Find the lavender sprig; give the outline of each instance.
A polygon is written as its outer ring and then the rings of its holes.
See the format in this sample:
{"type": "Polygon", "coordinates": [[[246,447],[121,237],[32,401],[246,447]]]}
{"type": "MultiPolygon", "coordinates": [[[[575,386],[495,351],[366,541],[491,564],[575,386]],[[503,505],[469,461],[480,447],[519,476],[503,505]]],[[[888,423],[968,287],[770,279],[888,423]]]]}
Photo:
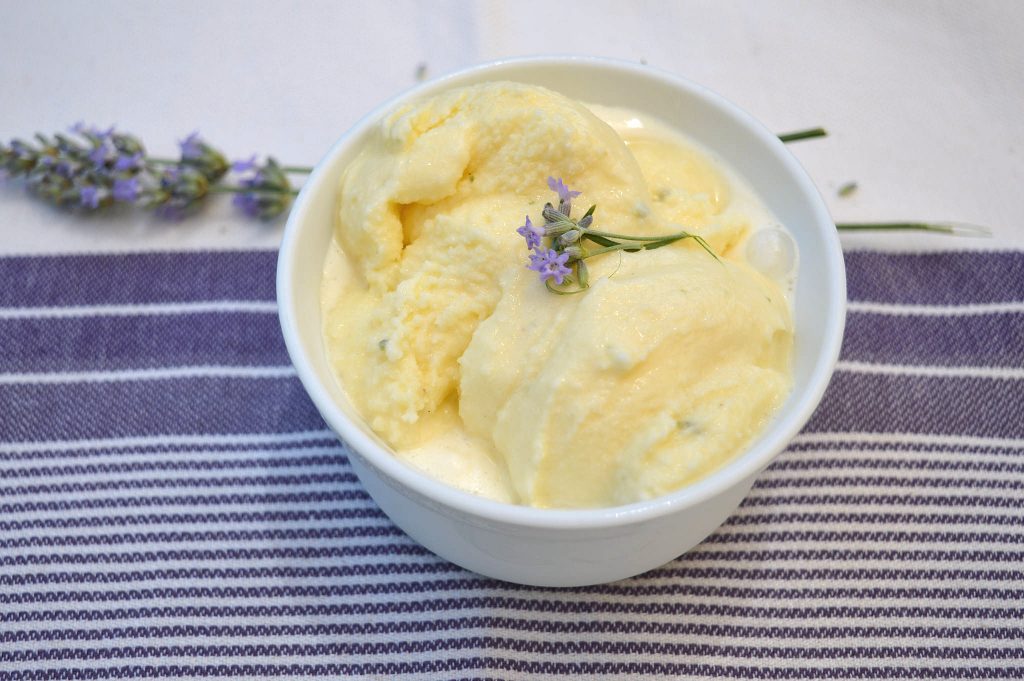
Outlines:
{"type": "Polygon", "coordinates": [[[233,204],[251,217],[267,219],[277,216],[287,208],[293,195],[298,192],[291,187],[283,168],[270,156],[264,165],[259,165],[254,156],[247,160],[235,162],[232,166],[232,171],[240,176],[238,182],[242,190],[233,197],[233,204]]]}
{"type": "Polygon", "coordinates": [[[652,236],[634,236],[596,230],[591,227],[596,205],[592,205],[580,219],[574,220],[571,216],[572,208],[571,201],[581,193],[569,189],[560,178],[548,177],[548,187],[559,195],[559,205],[557,209],[550,202],[545,205],[542,214],[545,221],[543,226],[535,226],[528,215],[524,225],[515,230],[526,240],[527,246],[531,251],[527,268],[536,272],[549,291],[560,294],[576,294],[589,287],[589,272],[585,259],[615,251],[634,252],[659,248],[684,239],[693,239],[713,257],[718,259],[706,241],[698,235],[683,231],[668,235],[652,236]],[[587,244],[591,241],[596,247],[587,244]]]}
{"type": "Polygon", "coordinates": [[[309,173],[309,168],[280,166],[272,159],[258,166],[254,158],[242,163],[252,173],[243,174],[236,185],[220,184],[230,167],[225,156],[194,132],[179,142],[180,158],[172,161],[148,156],[142,142],[132,135],[79,123],[69,129],[71,134],[37,135],[34,143],[14,139],[9,145],[0,144],[0,167],[8,176],[23,178],[28,189],[41,198],[63,208],[92,212],[105,209],[117,204],[131,205],[155,210],[161,216],[177,219],[195,211],[210,193],[235,193],[235,205],[248,215],[265,219],[274,217],[287,210],[295,193],[285,173],[309,173]]]}

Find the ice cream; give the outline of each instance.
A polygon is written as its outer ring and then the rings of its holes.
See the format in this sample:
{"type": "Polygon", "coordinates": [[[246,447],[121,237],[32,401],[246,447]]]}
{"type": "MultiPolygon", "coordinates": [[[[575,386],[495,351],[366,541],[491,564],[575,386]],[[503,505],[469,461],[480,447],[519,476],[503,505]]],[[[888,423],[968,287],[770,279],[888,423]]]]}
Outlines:
{"type": "Polygon", "coordinates": [[[404,459],[451,484],[504,501],[547,507],[613,506],[663,494],[702,477],[738,453],[763,428],[789,391],[792,326],[786,283],[793,263],[749,264],[749,237],[774,224],[757,200],[731,172],[666,127],[624,111],[585,106],[543,88],[511,83],[492,83],[455,90],[402,108],[386,117],[341,182],[335,244],[326,261],[322,302],[325,338],[338,379],[365,421],[404,459]],[[606,254],[588,259],[590,287],[576,295],[554,295],[525,266],[527,250],[516,229],[528,214],[542,224],[541,209],[552,197],[546,178],[560,177],[583,194],[576,201],[578,213],[595,203],[594,225],[605,231],[631,235],[664,235],[683,229],[706,238],[717,259],[688,239],[651,251],[606,254]]]}

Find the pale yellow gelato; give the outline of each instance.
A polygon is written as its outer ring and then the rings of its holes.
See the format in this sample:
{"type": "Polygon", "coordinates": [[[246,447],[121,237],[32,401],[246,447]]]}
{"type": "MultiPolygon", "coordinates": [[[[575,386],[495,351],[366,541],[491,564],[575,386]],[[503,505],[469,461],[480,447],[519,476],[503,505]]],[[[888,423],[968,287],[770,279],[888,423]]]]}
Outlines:
{"type": "Polygon", "coordinates": [[[626,112],[587,107],[543,88],[510,83],[493,83],[456,90],[397,110],[384,120],[341,182],[335,247],[324,266],[325,338],[340,382],[367,423],[405,459],[447,482],[496,499],[547,507],[611,506],[663,494],[707,474],[740,451],[763,427],[789,391],[792,327],[784,277],[769,278],[747,263],[742,245],[749,234],[771,222],[754,197],[730,173],[666,128],[626,112]],[[542,225],[541,210],[546,201],[558,202],[546,181],[557,176],[583,195],[574,201],[574,218],[596,203],[593,228],[629,235],[665,235],[684,229],[705,237],[719,260],[688,239],[656,250],[588,258],[591,287],[576,295],[553,295],[526,266],[527,250],[516,230],[528,215],[542,225]]]}

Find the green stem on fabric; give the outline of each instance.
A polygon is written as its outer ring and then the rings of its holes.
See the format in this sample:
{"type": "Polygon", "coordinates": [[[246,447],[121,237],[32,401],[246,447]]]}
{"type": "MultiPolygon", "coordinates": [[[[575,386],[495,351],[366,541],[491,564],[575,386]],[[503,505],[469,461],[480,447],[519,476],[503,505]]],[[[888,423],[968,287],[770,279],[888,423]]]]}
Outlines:
{"type": "Polygon", "coordinates": [[[288,194],[294,196],[298,195],[299,189],[282,190],[276,189],[267,189],[247,187],[232,186],[214,185],[208,189],[209,193],[237,193],[262,194],[288,194]]]}
{"type": "Polygon", "coordinates": [[[814,128],[777,135],[782,142],[787,143],[801,140],[827,136],[827,131],[821,127],[814,128]]]}
{"type": "Polygon", "coordinates": [[[836,223],[836,228],[841,231],[922,231],[961,236],[992,236],[991,230],[986,227],[969,223],[951,222],[932,223],[914,222],[879,222],[877,223],[836,223]]]}

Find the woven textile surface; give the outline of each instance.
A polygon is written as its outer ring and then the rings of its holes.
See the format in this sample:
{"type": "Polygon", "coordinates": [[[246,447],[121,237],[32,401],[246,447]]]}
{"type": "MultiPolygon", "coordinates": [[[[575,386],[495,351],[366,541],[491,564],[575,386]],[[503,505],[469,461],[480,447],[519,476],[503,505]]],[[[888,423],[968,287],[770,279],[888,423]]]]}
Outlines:
{"type": "Polygon", "coordinates": [[[479,577],[430,554],[399,531],[364,492],[339,445],[306,397],[283,349],[274,303],[275,253],[264,251],[0,258],[0,677],[13,679],[361,676],[380,678],[680,677],[685,678],[1024,678],[1024,253],[847,254],[850,308],[841,362],[820,407],[801,433],[764,473],[731,519],[695,549],[660,569],[622,582],[580,589],[524,588],[479,577]]]}

